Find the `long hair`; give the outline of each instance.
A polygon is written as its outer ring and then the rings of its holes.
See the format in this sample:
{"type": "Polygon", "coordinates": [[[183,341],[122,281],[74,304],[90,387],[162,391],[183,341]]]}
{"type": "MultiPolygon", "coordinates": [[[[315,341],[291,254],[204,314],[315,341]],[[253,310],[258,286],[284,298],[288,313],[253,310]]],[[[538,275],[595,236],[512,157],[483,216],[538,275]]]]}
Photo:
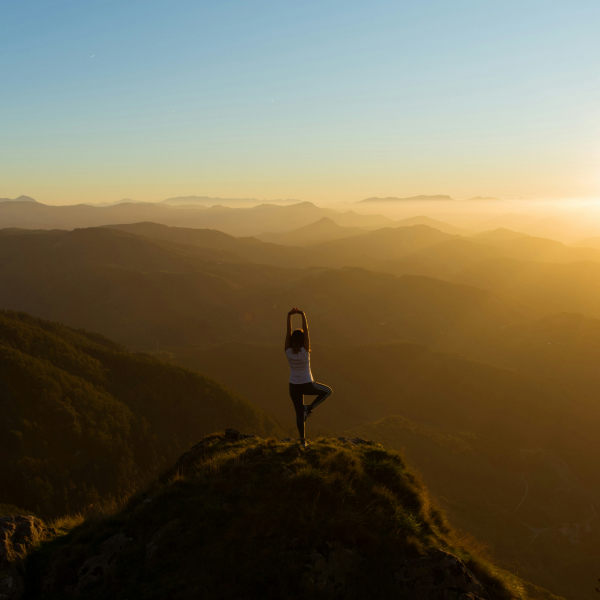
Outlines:
{"type": "Polygon", "coordinates": [[[297,329],[292,332],[291,337],[292,348],[294,353],[298,353],[301,347],[303,346],[305,337],[304,331],[301,329],[297,329]]]}

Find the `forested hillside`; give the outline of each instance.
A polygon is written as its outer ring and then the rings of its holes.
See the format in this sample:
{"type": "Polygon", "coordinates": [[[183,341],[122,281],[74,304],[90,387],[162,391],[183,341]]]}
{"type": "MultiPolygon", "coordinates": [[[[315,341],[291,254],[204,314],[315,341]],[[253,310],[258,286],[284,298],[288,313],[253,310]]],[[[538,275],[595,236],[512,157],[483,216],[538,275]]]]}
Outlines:
{"type": "Polygon", "coordinates": [[[169,463],[202,434],[227,426],[238,426],[266,434],[282,432],[273,419],[212,379],[142,354],[134,354],[100,336],[40,320],[25,314],[0,311],[0,504],[10,504],[44,515],[55,515],[78,510],[108,496],[126,493],[151,472],[169,463]]]}

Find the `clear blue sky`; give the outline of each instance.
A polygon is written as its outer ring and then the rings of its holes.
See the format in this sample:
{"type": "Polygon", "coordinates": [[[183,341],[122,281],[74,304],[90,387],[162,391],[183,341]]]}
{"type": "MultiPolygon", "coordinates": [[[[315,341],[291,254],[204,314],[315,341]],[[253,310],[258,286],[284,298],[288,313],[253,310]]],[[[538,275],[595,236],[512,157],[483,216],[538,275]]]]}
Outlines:
{"type": "Polygon", "coordinates": [[[272,2],[268,1],[162,2],[28,0],[0,3],[0,198],[25,193],[51,203],[112,200],[124,197],[155,200],[179,194],[300,198],[310,200],[354,200],[367,196],[446,192],[456,197],[480,195],[551,197],[600,196],[600,1],[474,1],[468,0],[272,2]]]}

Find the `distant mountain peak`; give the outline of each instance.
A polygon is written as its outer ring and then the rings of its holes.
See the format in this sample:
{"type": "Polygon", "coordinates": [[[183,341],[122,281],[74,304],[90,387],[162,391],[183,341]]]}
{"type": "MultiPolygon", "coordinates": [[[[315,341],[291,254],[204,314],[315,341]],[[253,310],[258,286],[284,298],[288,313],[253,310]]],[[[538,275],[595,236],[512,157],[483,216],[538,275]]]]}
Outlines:
{"type": "Polygon", "coordinates": [[[499,241],[504,240],[506,241],[526,237],[531,237],[526,234],[509,229],[507,228],[501,227],[493,230],[489,230],[479,233],[474,236],[476,238],[480,238],[490,240],[494,240],[499,241]]]}
{"type": "Polygon", "coordinates": [[[465,201],[482,201],[503,202],[503,200],[499,198],[495,197],[487,197],[477,196],[475,197],[469,198],[465,201]]]}
{"type": "Polygon", "coordinates": [[[318,225],[326,225],[337,228],[342,226],[337,224],[334,220],[329,217],[322,217],[322,218],[306,227],[310,227],[318,225]]]}
{"type": "Polygon", "coordinates": [[[195,204],[204,205],[222,204],[224,203],[239,206],[250,204],[264,205],[265,204],[296,204],[301,202],[299,200],[291,199],[278,199],[269,201],[261,200],[254,198],[229,198],[202,196],[181,196],[169,198],[158,202],[158,204],[175,205],[191,205],[195,204]]]}
{"type": "Polygon", "coordinates": [[[401,198],[397,197],[387,197],[383,198],[377,197],[371,197],[358,202],[412,202],[435,201],[435,202],[442,201],[454,201],[451,197],[447,195],[417,195],[417,196],[401,198]]]}
{"type": "Polygon", "coordinates": [[[399,220],[395,224],[395,226],[406,227],[404,226],[425,225],[437,229],[446,233],[455,234],[463,234],[468,233],[468,230],[454,226],[444,222],[432,218],[425,215],[418,215],[420,216],[411,217],[399,220]]]}
{"type": "Polygon", "coordinates": [[[0,198],[0,202],[30,202],[37,203],[37,201],[29,196],[22,195],[18,197],[13,199],[9,198],[0,198]]]}

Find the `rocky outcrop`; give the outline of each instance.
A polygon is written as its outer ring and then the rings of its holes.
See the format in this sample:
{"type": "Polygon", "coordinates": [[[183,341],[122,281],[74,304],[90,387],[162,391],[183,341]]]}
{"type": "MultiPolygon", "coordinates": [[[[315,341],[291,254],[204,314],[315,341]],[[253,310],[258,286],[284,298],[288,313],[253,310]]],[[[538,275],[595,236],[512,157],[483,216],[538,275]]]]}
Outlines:
{"type": "Polygon", "coordinates": [[[23,562],[27,554],[33,546],[56,531],[45,526],[42,521],[32,516],[14,515],[10,516],[0,517],[0,600],[17,600],[23,594],[23,562]]]}
{"type": "Polygon", "coordinates": [[[126,547],[130,540],[124,534],[118,534],[106,540],[99,546],[99,553],[85,561],[78,571],[78,581],[73,591],[79,591],[83,590],[88,586],[102,579],[111,570],[114,565],[117,555],[126,547]]]}
{"type": "Polygon", "coordinates": [[[311,563],[307,565],[307,571],[303,577],[303,584],[310,595],[321,595],[325,594],[335,596],[343,593],[348,584],[348,577],[355,568],[360,560],[358,553],[338,543],[334,543],[326,554],[315,551],[311,552],[311,563]]]}
{"type": "Polygon", "coordinates": [[[401,567],[396,573],[396,578],[403,591],[412,597],[424,600],[488,600],[488,595],[483,586],[459,558],[451,554],[440,550],[433,553],[429,556],[405,561],[401,567]]]}
{"type": "Polygon", "coordinates": [[[107,539],[98,546],[97,553],[85,560],[76,571],[75,577],[69,574],[65,577],[65,567],[72,568],[73,564],[70,560],[69,553],[60,551],[54,555],[47,569],[42,582],[42,589],[46,592],[54,593],[62,587],[62,592],[70,595],[74,592],[82,592],[95,583],[99,582],[114,568],[118,555],[132,540],[121,533],[107,539]],[[69,584],[65,585],[64,579],[69,580],[69,584]]]}
{"type": "Polygon", "coordinates": [[[245,434],[236,429],[231,428],[227,428],[223,434],[215,434],[207,436],[180,457],[171,471],[175,471],[183,469],[197,461],[203,457],[209,448],[220,442],[229,442],[258,437],[253,434],[245,434]]]}
{"type": "Polygon", "coordinates": [[[159,548],[164,540],[166,538],[175,536],[183,530],[183,524],[180,519],[176,519],[169,522],[169,523],[152,535],[150,541],[146,544],[145,553],[145,560],[149,561],[157,556],[159,548]]]}
{"type": "Polygon", "coordinates": [[[381,445],[372,441],[363,439],[359,437],[355,438],[339,437],[338,440],[344,443],[348,443],[352,445],[361,445],[376,446],[381,445]]]}

